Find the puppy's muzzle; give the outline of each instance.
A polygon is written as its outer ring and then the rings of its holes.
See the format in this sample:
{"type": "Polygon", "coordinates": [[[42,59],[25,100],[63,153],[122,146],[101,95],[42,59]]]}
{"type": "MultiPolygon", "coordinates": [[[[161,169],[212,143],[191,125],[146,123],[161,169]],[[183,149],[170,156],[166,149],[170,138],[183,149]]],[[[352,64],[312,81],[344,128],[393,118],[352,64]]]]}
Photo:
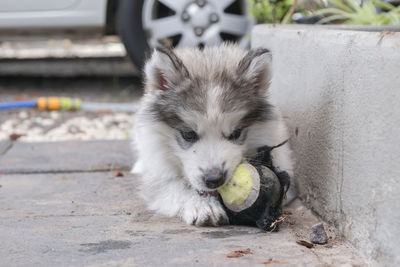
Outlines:
{"type": "Polygon", "coordinates": [[[220,168],[214,167],[204,172],[203,180],[204,180],[206,186],[211,189],[215,189],[224,184],[227,173],[228,172],[220,168]]]}

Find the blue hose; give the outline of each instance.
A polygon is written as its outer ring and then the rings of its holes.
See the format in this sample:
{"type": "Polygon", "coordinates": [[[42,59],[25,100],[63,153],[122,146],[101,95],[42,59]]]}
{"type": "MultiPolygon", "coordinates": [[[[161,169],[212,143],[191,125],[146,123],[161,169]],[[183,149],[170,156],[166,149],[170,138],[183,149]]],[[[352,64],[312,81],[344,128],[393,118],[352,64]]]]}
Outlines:
{"type": "Polygon", "coordinates": [[[37,100],[29,100],[27,101],[9,102],[4,103],[0,103],[0,110],[10,109],[21,108],[29,108],[36,107],[37,105],[37,100]]]}
{"type": "Polygon", "coordinates": [[[8,102],[0,103],[0,110],[14,109],[21,108],[33,108],[37,107],[41,110],[76,110],[81,108],[88,111],[94,111],[109,110],[115,112],[130,112],[135,113],[138,109],[137,103],[106,103],[86,102],[81,105],[81,101],[79,99],[65,98],[48,98],[42,97],[37,100],[32,100],[12,102],[8,102]],[[51,109],[49,106],[49,102],[53,101],[53,107],[51,109]],[[56,106],[54,103],[58,103],[56,106]]]}

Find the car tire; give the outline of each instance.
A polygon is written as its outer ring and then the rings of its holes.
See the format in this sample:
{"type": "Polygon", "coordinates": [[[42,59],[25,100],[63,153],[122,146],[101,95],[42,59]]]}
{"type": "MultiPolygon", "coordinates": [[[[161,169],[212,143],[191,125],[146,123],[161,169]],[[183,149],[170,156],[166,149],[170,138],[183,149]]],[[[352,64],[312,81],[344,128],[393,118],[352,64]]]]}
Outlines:
{"type": "Polygon", "coordinates": [[[142,24],[142,14],[143,0],[120,0],[119,2],[117,14],[117,30],[120,37],[126,49],[128,55],[131,60],[136,67],[140,70],[142,69],[145,59],[146,52],[149,51],[149,48],[146,41],[146,36],[142,24]]]}
{"type": "Polygon", "coordinates": [[[202,1],[200,0],[187,2],[181,9],[180,3],[173,0],[165,1],[165,3],[169,3],[169,7],[162,5],[161,0],[119,0],[117,16],[117,26],[118,32],[125,46],[127,53],[134,64],[140,71],[142,69],[144,62],[150,48],[160,45],[164,45],[173,47],[186,46],[193,46],[204,47],[204,45],[214,45],[223,42],[236,42],[242,47],[247,48],[249,44],[247,36],[253,24],[253,20],[248,17],[247,8],[247,0],[222,1],[218,0],[202,1]],[[205,16],[209,18],[205,20],[206,25],[199,21],[205,16]],[[164,32],[166,36],[158,36],[159,32],[164,32]],[[199,33],[195,33],[197,29],[203,30],[199,33]],[[183,14],[187,14],[187,19],[183,18],[183,14]],[[198,8],[203,9],[203,12],[198,12],[198,8]],[[211,14],[217,17],[212,20],[211,14]]]}

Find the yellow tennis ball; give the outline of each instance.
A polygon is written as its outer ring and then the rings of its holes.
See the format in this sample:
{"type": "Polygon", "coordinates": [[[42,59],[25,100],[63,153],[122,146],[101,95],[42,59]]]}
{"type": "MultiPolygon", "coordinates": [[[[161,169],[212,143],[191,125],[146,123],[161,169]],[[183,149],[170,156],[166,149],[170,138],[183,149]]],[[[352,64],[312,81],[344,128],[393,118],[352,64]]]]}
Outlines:
{"type": "Polygon", "coordinates": [[[260,188],[260,177],[258,172],[256,168],[249,163],[245,162],[237,166],[231,178],[228,183],[218,189],[218,191],[225,205],[231,210],[236,211],[240,211],[245,209],[251,206],[256,200],[258,196],[260,188]]]}

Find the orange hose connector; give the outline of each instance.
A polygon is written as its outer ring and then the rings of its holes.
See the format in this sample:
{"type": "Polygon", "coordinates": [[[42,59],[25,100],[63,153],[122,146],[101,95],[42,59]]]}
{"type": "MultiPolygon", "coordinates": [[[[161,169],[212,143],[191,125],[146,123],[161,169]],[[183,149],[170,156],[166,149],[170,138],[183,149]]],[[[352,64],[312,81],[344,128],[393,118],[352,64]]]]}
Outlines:
{"type": "Polygon", "coordinates": [[[37,102],[37,106],[39,110],[77,110],[81,108],[81,100],[76,98],[75,99],[63,97],[62,98],[56,97],[40,97],[37,102]]]}

